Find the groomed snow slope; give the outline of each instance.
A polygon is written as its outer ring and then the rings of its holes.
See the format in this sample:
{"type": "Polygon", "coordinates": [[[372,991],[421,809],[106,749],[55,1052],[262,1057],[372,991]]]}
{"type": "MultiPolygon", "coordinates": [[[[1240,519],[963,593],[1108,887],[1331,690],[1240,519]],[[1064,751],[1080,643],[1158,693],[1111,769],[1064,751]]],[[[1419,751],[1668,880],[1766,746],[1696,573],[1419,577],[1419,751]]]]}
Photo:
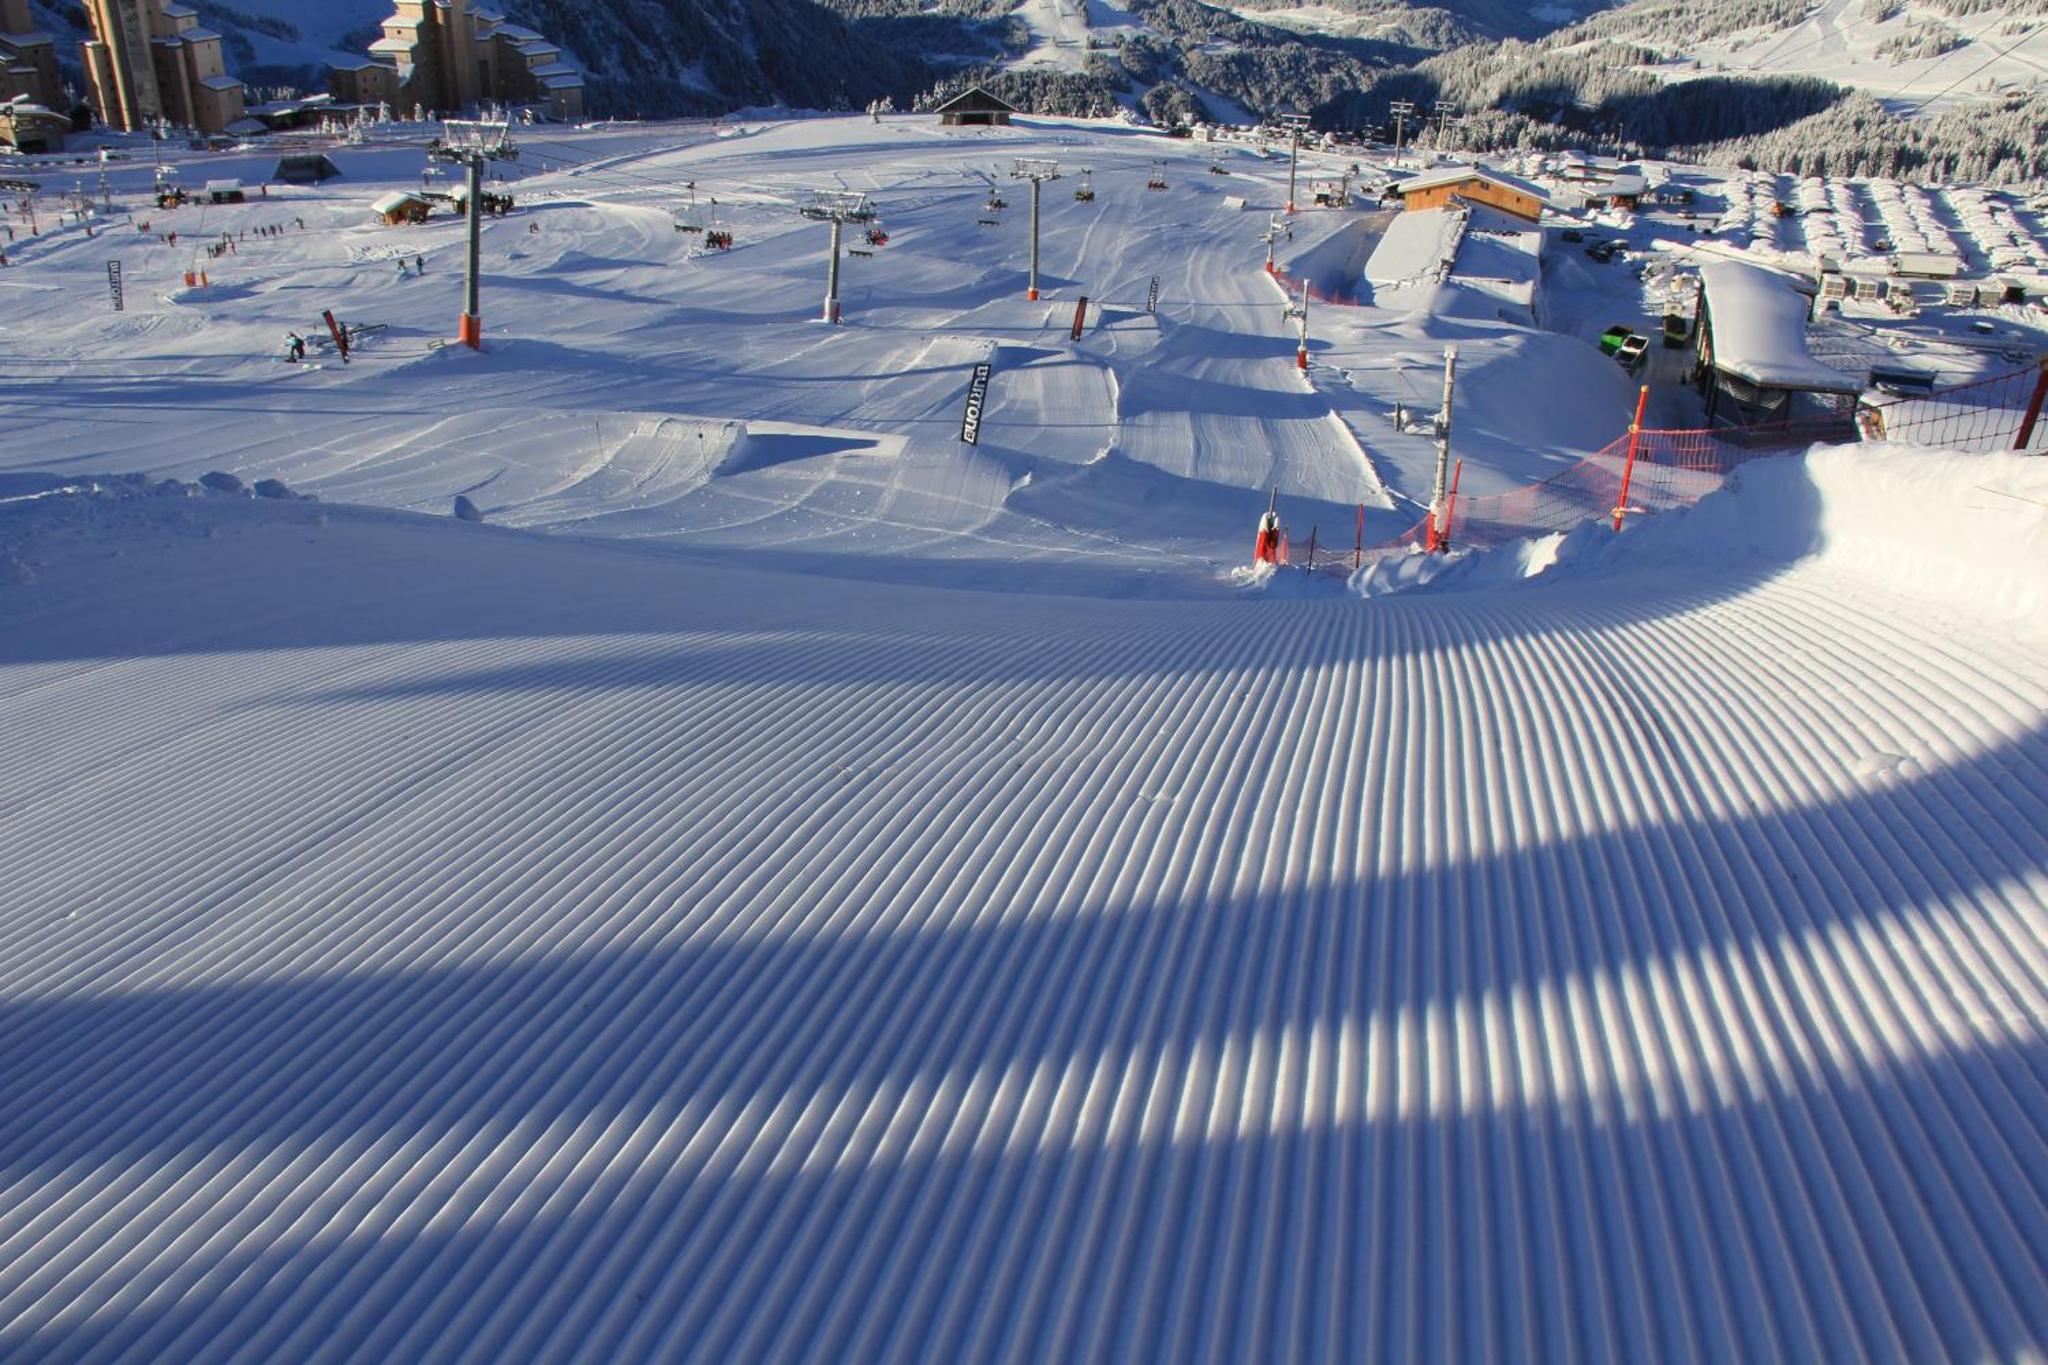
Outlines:
{"type": "MultiPolygon", "coordinates": [[[[314,505],[54,497],[2,507],[14,552],[0,625],[0,1355],[26,1359],[1989,1359],[2047,1350],[2048,943],[2048,649],[2028,633],[1977,623],[1967,597],[1911,598],[1846,558],[1667,566],[1487,595],[1137,603],[842,582],[678,552],[314,505]]],[[[1923,498],[1926,555],[2026,506],[1953,483],[1923,498]]]]}

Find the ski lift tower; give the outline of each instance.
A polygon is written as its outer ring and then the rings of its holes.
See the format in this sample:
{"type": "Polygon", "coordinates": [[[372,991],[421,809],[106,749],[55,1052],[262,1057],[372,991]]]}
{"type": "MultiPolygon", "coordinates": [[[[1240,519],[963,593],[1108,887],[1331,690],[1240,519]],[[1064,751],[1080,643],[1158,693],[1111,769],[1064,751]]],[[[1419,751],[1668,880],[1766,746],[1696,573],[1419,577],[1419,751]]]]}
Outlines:
{"type": "Polygon", "coordinates": [[[462,165],[467,171],[466,221],[467,225],[467,244],[464,307],[460,322],[459,341],[473,349],[481,349],[480,291],[480,243],[483,169],[488,162],[517,159],[517,150],[509,138],[507,122],[449,121],[443,125],[443,134],[428,144],[428,155],[435,160],[462,165]]]}
{"type": "Polygon", "coordinates": [[[831,232],[827,287],[822,320],[835,325],[840,324],[839,277],[842,234],[845,223],[867,224],[876,220],[877,212],[865,194],[851,191],[813,191],[799,206],[799,213],[806,219],[831,223],[831,232]]]}
{"type": "Polygon", "coordinates": [[[1259,238],[1267,247],[1264,269],[1269,275],[1275,273],[1275,251],[1277,242],[1286,234],[1287,230],[1282,224],[1280,214],[1271,214],[1265,230],[1261,233],[1259,238]]]}
{"type": "Polygon", "coordinates": [[[1308,115],[1291,113],[1279,115],[1279,123],[1289,132],[1290,146],[1289,179],[1285,212],[1290,215],[1296,213],[1296,181],[1302,136],[1309,124],[1308,115]]]}
{"type": "Polygon", "coordinates": [[[1417,108],[1412,100],[1398,100],[1391,103],[1390,112],[1393,120],[1395,133],[1393,165],[1397,167],[1400,165],[1405,122],[1415,114],[1417,108]]]}
{"type": "Polygon", "coordinates": [[[1296,368],[1304,371],[1308,369],[1307,330],[1308,304],[1308,283],[1305,279],[1302,283],[1298,302],[1288,302],[1283,309],[1283,317],[1296,323],[1298,331],[1298,341],[1296,361],[1296,368]]]}
{"type": "Polygon", "coordinates": [[[1060,178],[1056,160],[1020,157],[1014,161],[1011,178],[1028,180],[1031,185],[1031,219],[1027,300],[1039,299],[1040,215],[1041,185],[1046,181],[1060,178]]]}

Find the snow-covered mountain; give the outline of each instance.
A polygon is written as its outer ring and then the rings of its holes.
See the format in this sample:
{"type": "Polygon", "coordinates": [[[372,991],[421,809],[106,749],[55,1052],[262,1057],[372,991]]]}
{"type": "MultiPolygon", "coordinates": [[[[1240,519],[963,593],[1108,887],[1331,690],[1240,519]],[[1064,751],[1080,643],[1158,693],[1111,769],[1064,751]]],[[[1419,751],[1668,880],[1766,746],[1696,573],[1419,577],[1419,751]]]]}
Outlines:
{"type": "MultiPolygon", "coordinates": [[[[2038,176],[2039,81],[2048,71],[2048,0],[1561,0],[1533,6],[1483,0],[1414,4],[1391,0],[899,0],[620,0],[597,6],[561,0],[502,0],[508,16],[550,35],[587,74],[593,112],[637,117],[716,112],[751,106],[856,108],[883,97],[903,106],[941,86],[981,80],[1033,112],[1101,115],[1122,105],[1159,123],[1256,120],[1286,108],[1308,110],[1323,127],[1385,126],[1394,100],[1453,104],[1470,122],[1458,135],[1475,150],[1606,140],[1618,151],[1747,157],[1779,169],[1812,152],[1841,159],[1912,141],[1945,166],[2013,180],[2038,176]],[[1927,119],[1989,104],[2000,111],[1998,130],[1927,119]],[[1891,119],[1921,120],[1910,133],[1891,119]]],[[[255,87],[318,87],[325,62],[362,51],[389,10],[388,0],[193,0],[207,23],[225,35],[234,69],[255,87]]],[[[36,0],[52,31],[83,33],[77,10],[36,0]]]]}

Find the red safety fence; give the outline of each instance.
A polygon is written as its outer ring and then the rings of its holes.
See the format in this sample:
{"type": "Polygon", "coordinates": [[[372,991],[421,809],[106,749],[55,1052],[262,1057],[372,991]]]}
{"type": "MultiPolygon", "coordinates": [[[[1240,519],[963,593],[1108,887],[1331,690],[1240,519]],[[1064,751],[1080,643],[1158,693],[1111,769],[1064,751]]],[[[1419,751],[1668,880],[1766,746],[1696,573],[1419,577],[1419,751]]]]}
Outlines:
{"type": "MultiPolygon", "coordinates": [[[[1750,460],[1802,451],[1817,443],[1890,440],[1974,451],[2017,450],[2048,452],[2048,418],[2040,411],[2048,389],[2048,368],[2032,366],[1927,395],[1862,406],[1854,413],[1754,426],[1687,430],[1648,430],[1637,433],[1633,473],[1629,473],[1629,434],[1540,482],[1497,494],[1457,497],[1448,511],[1448,543],[1455,549],[1488,549],[1531,536],[1567,532],[1590,521],[1614,517],[1618,506],[1624,516],[1688,507],[1720,487],[1726,475],[1750,460]]],[[[1427,515],[1400,536],[1361,551],[1322,546],[1311,557],[1283,534],[1280,563],[1347,576],[1359,564],[1426,546],[1429,526],[1427,515]]]]}
{"type": "Polygon", "coordinates": [[[1289,274],[1276,267],[1271,273],[1271,277],[1283,290],[1290,299],[1299,298],[1306,284],[1309,299],[1314,302],[1330,305],[1354,306],[1358,304],[1357,296],[1332,291],[1302,277],[1289,274]]]}

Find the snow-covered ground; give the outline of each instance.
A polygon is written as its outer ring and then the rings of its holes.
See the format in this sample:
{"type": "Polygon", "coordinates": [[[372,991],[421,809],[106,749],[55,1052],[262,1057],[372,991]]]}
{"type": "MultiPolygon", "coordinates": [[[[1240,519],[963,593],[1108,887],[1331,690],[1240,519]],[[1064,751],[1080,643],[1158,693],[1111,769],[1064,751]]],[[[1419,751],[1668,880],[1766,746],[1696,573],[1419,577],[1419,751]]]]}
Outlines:
{"type": "Polygon", "coordinates": [[[1877,4],[1869,0],[1821,0],[1801,22],[1765,33],[1747,32],[1693,46],[1690,54],[1702,74],[1810,75],[1868,91],[1902,111],[1934,110],[1984,99],[1986,92],[2028,88],[2048,74],[2048,17],[2035,10],[2024,14],[2002,5],[1988,5],[1958,16],[1951,7],[1926,3],[1877,4]],[[1904,59],[1885,45],[1921,41],[1934,32],[1950,32],[1956,45],[1939,54],[1904,59]]]}
{"type": "MultiPolygon", "coordinates": [[[[0,1352],[26,1359],[1987,1359],[2048,1352],[2048,635],[2048,495],[2038,462],[1858,448],[1772,462],[1700,506],[1372,600],[1300,573],[1236,583],[1266,491],[1328,546],[1405,530],[1432,477],[1433,440],[1386,415],[1434,408],[1445,344],[1460,349],[1456,439],[1468,494],[1540,478],[1624,429],[1635,388],[1583,335],[1659,285],[1562,249],[1545,266],[1546,332],[1456,286],[1312,310],[1307,376],[1257,238],[1284,193],[1285,164],[1206,175],[1207,150],[1103,123],[949,132],[907,117],[545,133],[527,144],[515,212],[485,230],[484,352],[443,345],[460,303],[458,225],[371,226],[364,205],[421,169],[416,148],[337,149],[346,180],[235,205],[16,239],[0,287],[0,1352]],[[795,214],[801,189],[872,192],[891,241],[844,264],[845,326],[818,323],[826,229],[795,214]],[[1093,169],[1093,203],[1047,188],[1041,301],[1026,302],[1020,154],[1093,169]],[[286,328],[317,338],[322,308],[371,326],[351,364],[278,360],[286,328]],[[181,495],[205,471],[281,481],[319,501],[181,495]],[[685,180],[737,245],[712,254],[672,224],[685,180]],[[957,439],[969,372],[995,365],[979,446],[957,439]],[[109,311],[107,261],[122,262],[127,309],[109,311]]],[[[1361,273],[1384,220],[1302,213],[1282,266],[1361,273]]],[[[187,165],[187,180],[265,170],[254,156],[187,165]]]]}

